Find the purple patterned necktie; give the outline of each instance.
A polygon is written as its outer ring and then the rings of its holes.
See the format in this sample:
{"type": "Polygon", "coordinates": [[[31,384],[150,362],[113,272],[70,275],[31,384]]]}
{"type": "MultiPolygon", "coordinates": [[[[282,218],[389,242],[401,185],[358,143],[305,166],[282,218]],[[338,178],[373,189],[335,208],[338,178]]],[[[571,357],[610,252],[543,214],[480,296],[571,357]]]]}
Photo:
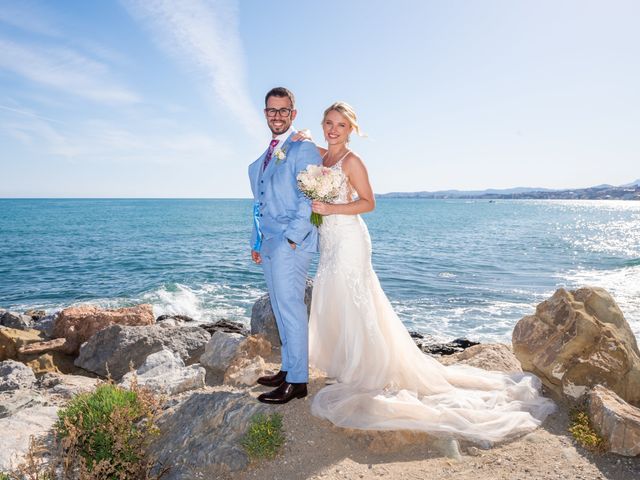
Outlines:
{"type": "Polygon", "coordinates": [[[267,167],[272,157],[276,145],[278,144],[279,140],[275,139],[273,139],[270,143],[263,165],[263,172],[267,167]]]}

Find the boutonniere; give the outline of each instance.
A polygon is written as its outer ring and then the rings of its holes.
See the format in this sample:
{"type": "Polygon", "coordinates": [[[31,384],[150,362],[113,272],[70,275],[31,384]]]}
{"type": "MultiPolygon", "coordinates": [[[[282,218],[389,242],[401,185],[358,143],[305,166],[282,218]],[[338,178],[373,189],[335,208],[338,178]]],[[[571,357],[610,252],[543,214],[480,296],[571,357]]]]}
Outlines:
{"type": "Polygon", "coordinates": [[[277,149],[274,151],[274,155],[276,159],[276,165],[280,164],[282,162],[286,159],[286,150],[281,149],[277,149]]]}

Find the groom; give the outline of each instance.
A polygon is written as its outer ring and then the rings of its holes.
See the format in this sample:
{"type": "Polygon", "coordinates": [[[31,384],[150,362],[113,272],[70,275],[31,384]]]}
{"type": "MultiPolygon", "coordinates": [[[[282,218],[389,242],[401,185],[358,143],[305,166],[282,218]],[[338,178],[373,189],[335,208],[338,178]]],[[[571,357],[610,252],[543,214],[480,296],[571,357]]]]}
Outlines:
{"type": "Polygon", "coordinates": [[[308,141],[292,142],[291,137],[297,132],[292,125],[297,113],[293,94],[285,88],[277,87],[266,93],[264,111],[268,126],[272,133],[272,139],[262,156],[249,166],[249,176],[254,199],[252,245],[251,255],[255,263],[262,264],[266,282],[281,341],[282,367],[277,374],[258,378],[258,383],[277,388],[258,397],[260,402],[275,404],[286,403],[294,398],[301,398],[307,396],[308,370],[308,315],[304,300],[306,278],[312,255],[317,249],[317,230],[310,222],[311,209],[310,202],[297,188],[297,174],[311,164],[319,164],[321,159],[314,144],[308,141]]]}

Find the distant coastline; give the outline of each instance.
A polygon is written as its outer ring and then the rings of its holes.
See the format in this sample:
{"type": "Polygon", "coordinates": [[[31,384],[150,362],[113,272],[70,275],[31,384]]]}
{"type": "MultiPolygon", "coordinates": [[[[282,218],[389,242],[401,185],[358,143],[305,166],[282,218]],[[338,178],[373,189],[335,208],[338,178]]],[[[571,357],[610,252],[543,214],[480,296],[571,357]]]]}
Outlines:
{"type": "Polygon", "coordinates": [[[412,198],[435,199],[554,199],[614,200],[640,200],[640,180],[621,186],[601,185],[578,189],[569,189],[559,190],[521,187],[501,190],[493,189],[478,191],[468,191],[450,190],[430,192],[426,191],[416,192],[392,192],[384,194],[377,194],[377,198],[412,198]]]}

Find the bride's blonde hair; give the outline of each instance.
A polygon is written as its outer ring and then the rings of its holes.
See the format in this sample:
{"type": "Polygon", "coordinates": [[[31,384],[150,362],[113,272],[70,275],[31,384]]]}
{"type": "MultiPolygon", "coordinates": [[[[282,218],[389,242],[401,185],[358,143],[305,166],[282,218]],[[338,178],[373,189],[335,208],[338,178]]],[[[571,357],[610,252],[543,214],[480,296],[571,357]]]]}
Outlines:
{"type": "Polygon", "coordinates": [[[357,118],[355,111],[352,106],[342,101],[337,101],[328,107],[324,112],[322,122],[323,124],[328,113],[332,111],[336,111],[346,118],[357,135],[361,136],[365,136],[361,130],[358,123],[357,118]]]}

